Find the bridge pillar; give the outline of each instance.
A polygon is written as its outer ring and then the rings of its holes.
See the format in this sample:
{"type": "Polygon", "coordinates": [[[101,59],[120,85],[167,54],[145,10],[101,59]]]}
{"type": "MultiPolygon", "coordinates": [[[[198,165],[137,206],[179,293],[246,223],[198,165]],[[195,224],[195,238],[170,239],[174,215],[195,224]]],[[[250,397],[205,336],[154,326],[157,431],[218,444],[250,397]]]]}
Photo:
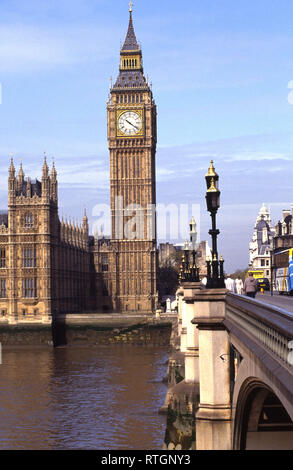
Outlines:
{"type": "Polygon", "coordinates": [[[224,289],[209,289],[198,292],[195,297],[196,303],[195,317],[192,322],[197,325],[198,330],[199,352],[199,379],[200,401],[198,409],[196,413],[196,450],[232,450],[232,442],[231,402],[230,391],[230,350],[228,334],[223,324],[225,317],[225,300],[227,291],[224,289]]]}
{"type": "Polygon", "coordinates": [[[183,295],[184,293],[182,287],[180,287],[177,291],[176,293],[178,301],[178,336],[182,335],[181,334],[182,326],[182,311],[183,295]]]}
{"type": "Polygon", "coordinates": [[[199,333],[196,325],[192,323],[195,316],[195,309],[194,296],[203,288],[201,283],[184,283],[183,287],[185,307],[186,336],[185,366],[185,381],[188,382],[199,383],[199,333]]]}
{"type": "Polygon", "coordinates": [[[181,314],[182,318],[181,324],[180,339],[180,350],[183,354],[184,353],[186,352],[187,344],[187,324],[186,307],[186,303],[183,297],[182,304],[181,314]]]}

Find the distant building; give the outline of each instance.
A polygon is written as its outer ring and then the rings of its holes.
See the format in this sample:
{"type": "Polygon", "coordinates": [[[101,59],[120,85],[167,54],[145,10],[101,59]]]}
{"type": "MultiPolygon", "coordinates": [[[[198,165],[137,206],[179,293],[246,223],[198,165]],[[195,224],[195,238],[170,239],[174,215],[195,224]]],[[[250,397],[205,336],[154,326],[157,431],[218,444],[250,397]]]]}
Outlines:
{"type": "Polygon", "coordinates": [[[254,270],[259,270],[263,271],[264,277],[270,279],[271,273],[271,251],[273,248],[273,238],[275,234],[275,230],[273,226],[272,227],[270,212],[264,204],[263,204],[258,214],[255,225],[252,240],[249,245],[250,259],[250,268],[254,270]]]}
{"type": "Polygon", "coordinates": [[[165,266],[174,266],[176,262],[176,254],[177,250],[175,245],[171,243],[168,242],[159,244],[158,257],[159,267],[165,266]]]}
{"type": "Polygon", "coordinates": [[[197,250],[197,255],[196,259],[197,265],[199,268],[200,279],[202,279],[207,276],[207,267],[206,263],[207,259],[212,259],[212,252],[207,241],[203,241],[199,243],[197,250]]]}
{"type": "Polygon", "coordinates": [[[85,214],[81,224],[60,220],[58,213],[58,187],[57,174],[54,164],[51,173],[45,159],[43,167],[41,180],[32,180],[25,176],[22,165],[16,177],[14,164],[12,160],[9,170],[8,211],[0,215],[0,322],[17,323],[31,321],[50,323],[52,314],[57,313],[82,312],[96,308],[94,267],[91,261],[91,245],[93,241],[89,234],[88,220],[85,214]]]}
{"type": "MultiPolygon", "coordinates": [[[[158,255],[159,265],[160,267],[169,266],[176,266],[176,262],[181,265],[182,256],[187,245],[189,250],[193,249],[192,248],[187,241],[183,244],[161,243],[159,246],[158,255]]],[[[199,269],[200,279],[204,278],[207,274],[206,261],[208,258],[212,259],[212,253],[207,241],[203,241],[196,245],[196,262],[199,269]]]]}
{"type": "Polygon", "coordinates": [[[274,251],[284,248],[284,249],[289,248],[293,248],[293,204],[291,210],[283,210],[282,217],[282,221],[279,221],[276,226],[276,230],[274,240],[274,251]]]}

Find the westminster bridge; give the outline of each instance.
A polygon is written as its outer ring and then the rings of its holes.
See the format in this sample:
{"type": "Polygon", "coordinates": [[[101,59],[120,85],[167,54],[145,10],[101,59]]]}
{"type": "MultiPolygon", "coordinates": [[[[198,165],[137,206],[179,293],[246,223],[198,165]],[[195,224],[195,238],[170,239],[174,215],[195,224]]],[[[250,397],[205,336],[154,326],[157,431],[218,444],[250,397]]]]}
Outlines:
{"type": "Polygon", "coordinates": [[[175,448],[184,448],[202,450],[293,449],[293,314],[281,309],[247,297],[230,293],[225,289],[206,289],[202,284],[183,282],[178,292],[178,328],[173,339],[174,351],[170,359],[168,372],[169,386],[165,404],[161,411],[169,413],[169,422],[173,423],[167,434],[166,447],[170,449],[175,448]],[[185,434],[185,442],[182,441],[182,428],[185,434]]]}

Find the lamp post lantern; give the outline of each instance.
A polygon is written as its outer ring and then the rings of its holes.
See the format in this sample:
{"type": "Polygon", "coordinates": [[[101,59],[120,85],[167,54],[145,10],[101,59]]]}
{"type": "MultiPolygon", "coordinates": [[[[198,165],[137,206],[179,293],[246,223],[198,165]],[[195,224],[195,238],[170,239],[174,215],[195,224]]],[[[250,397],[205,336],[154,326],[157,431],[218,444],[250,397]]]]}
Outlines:
{"type": "Polygon", "coordinates": [[[207,287],[214,288],[221,288],[225,287],[224,278],[224,269],[223,267],[224,261],[221,257],[220,262],[218,257],[217,238],[220,232],[216,226],[216,215],[220,205],[219,177],[214,168],[213,161],[211,161],[211,165],[205,178],[207,187],[206,197],[207,209],[210,213],[212,222],[212,229],[208,231],[212,238],[212,261],[207,261],[207,270],[208,276],[207,283],[207,287]]]}
{"type": "Polygon", "coordinates": [[[197,239],[196,224],[194,217],[193,216],[190,225],[190,231],[191,251],[190,249],[190,245],[187,239],[185,242],[184,247],[184,253],[182,257],[182,262],[179,277],[179,283],[186,282],[200,282],[199,273],[199,269],[196,264],[196,243],[197,239]]]}

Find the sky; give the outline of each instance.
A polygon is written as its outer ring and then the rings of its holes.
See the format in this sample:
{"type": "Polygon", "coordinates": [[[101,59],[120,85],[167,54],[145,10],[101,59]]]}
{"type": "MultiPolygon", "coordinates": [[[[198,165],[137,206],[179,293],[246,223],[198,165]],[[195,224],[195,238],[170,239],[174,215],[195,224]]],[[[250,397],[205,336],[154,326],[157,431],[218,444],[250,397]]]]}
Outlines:
{"type": "MultiPolygon", "coordinates": [[[[158,114],[157,179],[157,202],[161,204],[176,204],[201,205],[196,215],[202,241],[209,238],[210,219],[205,206],[205,177],[211,158],[220,177],[221,205],[217,218],[220,250],[226,261],[226,269],[231,271],[248,266],[249,245],[258,211],[263,203],[270,207],[274,224],[281,218],[282,209],[290,208],[292,203],[293,143],[292,129],[293,113],[293,4],[291,0],[237,0],[176,1],[172,0],[136,0],[132,8],[136,35],[142,46],[145,74],[150,77],[158,114]]],[[[0,106],[0,208],[7,208],[7,170],[11,152],[17,168],[21,160],[27,176],[40,178],[44,151],[51,166],[53,157],[58,172],[60,214],[81,220],[86,205],[92,228],[100,225],[100,205],[109,204],[109,162],[106,126],[106,105],[110,87],[110,78],[118,75],[120,43],[124,40],[128,25],[128,0],[0,0],[0,80],[2,88],[2,102],[0,106]]],[[[189,235],[187,226],[186,233],[180,234],[180,242],[189,235]]]]}

